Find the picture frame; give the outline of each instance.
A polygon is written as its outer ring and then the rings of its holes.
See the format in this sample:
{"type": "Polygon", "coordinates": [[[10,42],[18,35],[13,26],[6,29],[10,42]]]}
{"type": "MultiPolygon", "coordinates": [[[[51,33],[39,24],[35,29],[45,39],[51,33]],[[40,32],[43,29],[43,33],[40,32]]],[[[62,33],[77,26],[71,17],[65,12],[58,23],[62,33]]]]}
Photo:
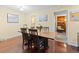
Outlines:
{"type": "Polygon", "coordinates": [[[15,14],[7,14],[7,22],[10,23],[19,23],[19,16],[15,14]]]}
{"type": "Polygon", "coordinates": [[[39,22],[44,22],[48,21],[48,15],[41,15],[43,16],[39,16],[39,22]]]}
{"type": "Polygon", "coordinates": [[[74,21],[78,22],[79,20],[79,9],[73,9],[75,10],[70,10],[70,21],[74,21]]]}
{"type": "Polygon", "coordinates": [[[72,13],[70,14],[71,20],[72,21],[79,21],[79,12],[77,13],[72,13]]]}

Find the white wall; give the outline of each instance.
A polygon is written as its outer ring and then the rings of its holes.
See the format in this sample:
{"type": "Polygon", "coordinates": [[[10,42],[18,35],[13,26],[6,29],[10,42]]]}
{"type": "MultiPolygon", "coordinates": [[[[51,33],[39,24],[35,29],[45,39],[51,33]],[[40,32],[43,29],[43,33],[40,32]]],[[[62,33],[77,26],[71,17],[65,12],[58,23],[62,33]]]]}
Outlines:
{"type": "Polygon", "coordinates": [[[53,14],[54,15],[52,11],[51,13],[51,9],[45,9],[47,10],[42,10],[31,13],[30,12],[27,16],[26,14],[27,19],[27,23],[28,27],[31,26],[29,27],[33,26],[31,24],[31,19],[32,21],[31,17],[34,16],[36,16],[35,26],[39,26],[40,23],[42,26],[49,26],[50,30],[51,31],[55,31],[55,27],[54,29],[55,25],[55,21],[54,18],[53,14]],[[41,15],[48,15],[48,21],[46,22],[39,22],[38,19],[39,16],[43,16],[41,15]]]}
{"type": "Polygon", "coordinates": [[[21,26],[22,28],[23,23],[24,25],[26,21],[25,20],[25,15],[24,14],[17,11],[5,8],[0,8],[0,40],[6,40],[6,39],[14,36],[19,35],[18,31],[20,28],[21,26]],[[10,14],[14,14],[19,16],[19,23],[7,23],[7,16],[8,12],[10,14]]]}

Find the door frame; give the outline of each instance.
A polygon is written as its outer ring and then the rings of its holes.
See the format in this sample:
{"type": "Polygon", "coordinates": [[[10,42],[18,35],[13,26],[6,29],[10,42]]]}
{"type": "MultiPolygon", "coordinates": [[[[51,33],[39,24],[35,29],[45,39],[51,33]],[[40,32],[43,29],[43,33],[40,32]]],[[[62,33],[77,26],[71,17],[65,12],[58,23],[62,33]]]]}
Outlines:
{"type": "MultiPolygon", "coordinates": [[[[55,15],[55,32],[57,32],[57,16],[66,16],[66,42],[64,43],[67,43],[68,33],[68,15],[66,14],[58,14],[60,15],[55,15]]],[[[55,36],[56,36],[56,35],[55,34],[55,36]]]]}

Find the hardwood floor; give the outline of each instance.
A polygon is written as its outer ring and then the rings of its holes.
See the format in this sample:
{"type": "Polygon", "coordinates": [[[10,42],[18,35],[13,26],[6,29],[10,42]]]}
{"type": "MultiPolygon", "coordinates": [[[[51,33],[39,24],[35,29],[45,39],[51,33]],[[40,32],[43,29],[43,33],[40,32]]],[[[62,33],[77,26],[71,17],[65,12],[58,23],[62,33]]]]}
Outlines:
{"type": "MultiPolygon", "coordinates": [[[[22,37],[21,36],[17,36],[19,37],[12,38],[2,42],[0,42],[0,53],[37,53],[36,49],[28,49],[26,45],[24,51],[22,48],[22,37]]],[[[62,43],[64,42],[59,42],[52,40],[48,39],[50,40],[48,40],[49,48],[41,52],[48,53],[75,53],[79,52],[78,49],[78,48],[62,43]]]]}

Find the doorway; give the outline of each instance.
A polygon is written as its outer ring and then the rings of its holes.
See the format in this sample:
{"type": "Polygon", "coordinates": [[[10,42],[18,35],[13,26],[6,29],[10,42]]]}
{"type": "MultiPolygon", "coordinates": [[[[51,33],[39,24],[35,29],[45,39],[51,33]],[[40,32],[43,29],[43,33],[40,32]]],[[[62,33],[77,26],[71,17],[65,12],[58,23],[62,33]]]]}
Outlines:
{"type": "Polygon", "coordinates": [[[66,16],[57,16],[57,28],[56,29],[58,33],[66,33],[66,16]]]}
{"type": "Polygon", "coordinates": [[[66,17],[68,16],[64,15],[57,15],[56,18],[56,39],[57,41],[66,42],[66,37],[67,39],[66,32],[66,22],[67,18],[66,17]]]}

